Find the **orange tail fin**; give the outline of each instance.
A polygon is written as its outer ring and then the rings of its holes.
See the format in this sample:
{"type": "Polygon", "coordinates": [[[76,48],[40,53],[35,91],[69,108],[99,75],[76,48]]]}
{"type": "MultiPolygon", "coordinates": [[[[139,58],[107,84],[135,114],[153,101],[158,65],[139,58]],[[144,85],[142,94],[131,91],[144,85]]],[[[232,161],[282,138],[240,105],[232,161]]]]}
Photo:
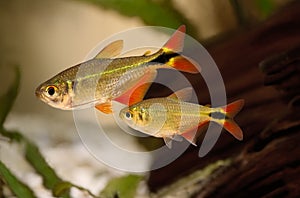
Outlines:
{"type": "Polygon", "coordinates": [[[200,71],[200,66],[198,66],[198,64],[193,61],[187,59],[187,58],[180,55],[179,52],[182,52],[184,44],[185,32],[185,26],[181,25],[171,37],[165,44],[162,48],[163,51],[168,60],[167,60],[165,64],[171,67],[180,71],[191,73],[199,73],[200,71]]]}
{"type": "Polygon", "coordinates": [[[199,67],[195,66],[197,65],[196,63],[192,63],[192,61],[187,59],[187,58],[180,55],[177,56],[169,59],[169,60],[166,64],[172,67],[173,68],[183,72],[191,73],[195,74],[200,72],[200,65],[199,67]]]}
{"type": "Polygon", "coordinates": [[[227,105],[227,106],[221,108],[226,112],[226,114],[229,118],[233,118],[242,108],[244,105],[244,101],[245,100],[242,99],[238,100],[227,105]]]}
{"type": "Polygon", "coordinates": [[[224,110],[225,115],[225,119],[221,119],[221,120],[214,119],[214,121],[215,121],[221,125],[223,125],[223,127],[237,139],[239,140],[243,140],[243,133],[241,129],[235,122],[233,119],[233,118],[242,108],[244,104],[244,100],[238,100],[224,107],[222,107],[223,112],[224,110]]]}
{"type": "Polygon", "coordinates": [[[181,25],[170,38],[165,44],[163,47],[163,48],[165,51],[182,52],[184,44],[185,33],[186,27],[185,29],[185,25],[181,25]]]}
{"type": "Polygon", "coordinates": [[[226,119],[224,123],[223,122],[223,127],[231,134],[237,139],[241,141],[242,139],[243,141],[243,133],[240,127],[236,124],[234,120],[232,120],[226,119]]]}

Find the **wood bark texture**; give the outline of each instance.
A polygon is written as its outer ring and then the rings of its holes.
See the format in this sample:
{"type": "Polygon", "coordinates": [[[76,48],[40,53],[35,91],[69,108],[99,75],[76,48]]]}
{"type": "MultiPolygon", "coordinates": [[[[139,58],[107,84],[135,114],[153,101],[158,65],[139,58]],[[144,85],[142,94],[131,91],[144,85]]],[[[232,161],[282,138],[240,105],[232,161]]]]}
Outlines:
{"type": "MultiPolygon", "coordinates": [[[[228,133],[223,131],[213,149],[204,157],[198,158],[199,147],[190,146],[188,150],[179,158],[167,166],[151,172],[149,177],[148,184],[152,192],[157,192],[178,180],[219,160],[231,158],[231,165],[205,179],[201,179],[195,184],[196,188],[189,197],[300,197],[300,97],[300,1],[295,1],[275,14],[271,18],[257,26],[241,30],[230,37],[206,47],[218,66],[223,77],[229,102],[242,98],[245,99],[245,106],[235,119],[244,132],[244,140],[240,142],[235,139],[228,133]]],[[[196,90],[207,90],[205,83],[199,81],[201,75],[186,75],[192,83],[196,90]]],[[[200,104],[209,103],[209,95],[199,94],[200,104]]],[[[151,89],[158,89],[155,84],[151,89]]],[[[201,137],[197,143],[201,145],[201,137]]]]}

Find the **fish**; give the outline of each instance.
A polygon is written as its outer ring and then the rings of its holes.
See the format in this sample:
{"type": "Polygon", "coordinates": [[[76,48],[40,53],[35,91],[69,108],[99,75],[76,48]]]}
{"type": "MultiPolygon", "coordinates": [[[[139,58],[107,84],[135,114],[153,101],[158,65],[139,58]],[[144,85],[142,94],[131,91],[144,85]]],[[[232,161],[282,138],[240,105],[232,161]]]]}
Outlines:
{"type": "Polygon", "coordinates": [[[167,97],[153,98],[147,99],[130,106],[121,109],[118,116],[130,127],[143,133],[159,138],[163,138],[166,145],[171,148],[172,144],[172,140],[179,140],[178,136],[182,136],[192,144],[196,146],[197,137],[198,137],[197,131],[205,126],[210,121],[217,123],[224,128],[238,140],[243,140],[243,133],[240,127],[236,123],[233,118],[242,108],[244,104],[244,100],[242,99],[236,101],[225,106],[212,108],[208,105],[204,106],[198,104],[187,102],[191,97],[192,93],[192,88],[188,87],[180,90],[167,97]]]}
{"type": "Polygon", "coordinates": [[[104,113],[109,114],[113,112],[112,107],[112,100],[128,105],[132,105],[142,100],[144,96],[157,74],[157,69],[175,69],[181,71],[195,74],[200,72],[200,66],[192,60],[180,54],[184,44],[185,26],[183,25],[177,29],[163,47],[153,53],[146,51],[143,55],[139,56],[117,57],[121,54],[123,46],[123,40],[117,40],[109,44],[105,47],[92,59],[69,68],[57,74],[37,87],[34,94],[41,100],[52,107],[64,110],[70,110],[90,107],[94,106],[100,111],[104,113]],[[135,95],[132,97],[129,95],[135,95]]]}

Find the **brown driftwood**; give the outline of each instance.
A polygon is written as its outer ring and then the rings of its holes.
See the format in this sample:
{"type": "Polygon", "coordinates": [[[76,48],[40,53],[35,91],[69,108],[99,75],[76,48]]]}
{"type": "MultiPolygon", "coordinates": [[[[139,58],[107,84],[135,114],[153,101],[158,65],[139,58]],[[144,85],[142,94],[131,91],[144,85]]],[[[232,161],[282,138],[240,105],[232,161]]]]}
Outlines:
{"type": "MultiPolygon", "coordinates": [[[[238,115],[236,120],[244,131],[244,140],[240,143],[224,131],[211,152],[203,158],[198,157],[199,147],[191,147],[177,160],[165,167],[151,172],[148,182],[151,191],[156,192],[191,173],[219,160],[228,158],[232,159],[231,165],[219,173],[207,179],[204,186],[204,180],[199,180],[191,196],[196,197],[278,197],[286,196],[293,197],[300,197],[300,115],[299,111],[300,79],[300,2],[296,1],[291,4],[257,27],[246,29],[223,41],[206,47],[218,65],[225,82],[228,100],[232,101],[239,98],[245,98],[245,107],[238,115]]],[[[197,83],[198,77],[191,76],[191,80],[198,89],[205,89],[205,85],[197,83]]],[[[208,96],[200,96],[202,101],[208,102],[208,96]]]]}

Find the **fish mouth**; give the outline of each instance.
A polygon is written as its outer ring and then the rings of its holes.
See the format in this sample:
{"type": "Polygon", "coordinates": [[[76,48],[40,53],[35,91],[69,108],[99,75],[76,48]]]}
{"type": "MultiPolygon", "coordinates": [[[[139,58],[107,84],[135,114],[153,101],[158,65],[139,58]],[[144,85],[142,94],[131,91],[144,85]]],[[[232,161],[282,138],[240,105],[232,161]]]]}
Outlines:
{"type": "Polygon", "coordinates": [[[119,117],[122,121],[126,123],[126,121],[124,116],[120,111],[119,113],[119,117]]]}
{"type": "Polygon", "coordinates": [[[36,87],[35,93],[36,97],[39,97],[37,98],[41,97],[40,88],[39,86],[37,89],[36,87]]]}
{"type": "Polygon", "coordinates": [[[43,94],[41,93],[42,87],[42,85],[38,86],[35,90],[35,93],[36,97],[41,98],[43,97],[43,94]]]}
{"type": "Polygon", "coordinates": [[[37,98],[44,102],[48,104],[50,102],[46,99],[48,98],[43,94],[42,94],[41,90],[37,88],[35,91],[35,94],[37,98]]]}
{"type": "Polygon", "coordinates": [[[46,103],[48,103],[47,98],[43,93],[43,86],[41,85],[37,87],[35,91],[35,93],[36,97],[46,103]]]}

